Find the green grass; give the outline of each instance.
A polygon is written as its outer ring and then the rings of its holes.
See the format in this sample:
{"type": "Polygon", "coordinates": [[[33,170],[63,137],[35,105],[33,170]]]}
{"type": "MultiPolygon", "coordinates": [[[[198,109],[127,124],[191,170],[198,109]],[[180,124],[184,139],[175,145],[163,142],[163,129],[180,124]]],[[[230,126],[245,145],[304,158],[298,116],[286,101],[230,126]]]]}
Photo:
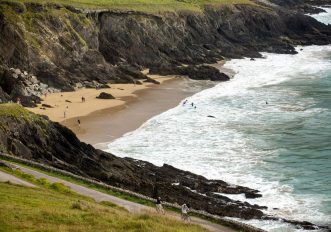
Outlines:
{"type": "Polygon", "coordinates": [[[0,183],[0,231],[75,231],[79,232],[92,231],[147,231],[151,231],[198,232],[207,231],[198,226],[185,224],[171,218],[152,213],[147,213],[135,215],[129,213],[125,210],[109,202],[95,203],[92,199],[75,194],[71,192],[65,192],[50,188],[40,184],[38,188],[31,188],[13,185],[8,183],[0,183]]]}
{"type": "MultiPolygon", "coordinates": [[[[66,176],[56,172],[45,171],[45,170],[39,168],[33,167],[20,163],[19,164],[19,165],[48,175],[80,185],[86,187],[114,196],[126,200],[144,205],[152,207],[155,207],[155,203],[150,201],[133,196],[124,193],[111,190],[85,181],[74,178],[75,177],[66,176]]],[[[35,178],[32,176],[28,174],[18,171],[20,170],[14,171],[0,167],[0,171],[1,169],[15,176],[23,178],[28,180],[34,183],[36,183],[35,178]]]]}
{"type": "MultiPolygon", "coordinates": [[[[18,121],[23,121],[28,124],[30,123],[34,123],[39,125],[46,126],[49,122],[38,115],[31,112],[26,109],[20,105],[18,104],[10,103],[6,103],[4,104],[0,104],[0,118],[7,118],[5,117],[13,118],[18,121]]],[[[11,129],[7,128],[11,126],[3,122],[0,119],[0,133],[2,130],[4,134],[5,133],[11,129]]],[[[2,145],[0,145],[0,151],[6,151],[5,147],[2,145]]]]}
{"type": "Polygon", "coordinates": [[[235,4],[252,4],[251,0],[19,0],[8,0],[14,2],[26,2],[49,3],[57,3],[75,6],[75,7],[84,8],[95,9],[106,8],[128,10],[133,10],[149,12],[177,11],[184,10],[197,11],[201,11],[204,5],[212,5],[235,4]]]}
{"type": "MultiPolygon", "coordinates": [[[[132,196],[125,193],[115,191],[81,180],[74,178],[75,177],[66,176],[56,172],[45,171],[44,169],[33,167],[22,163],[7,161],[14,164],[16,163],[22,166],[42,173],[77,184],[83,186],[120,198],[126,200],[133,202],[155,208],[155,203],[148,200],[142,199],[138,197],[132,196]]],[[[34,183],[38,185],[38,182],[36,182],[34,177],[28,174],[22,172],[18,170],[16,171],[10,170],[0,166],[0,170],[6,171],[6,172],[18,177],[22,177],[24,179],[29,180],[34,183]]],[[[235,228],[233,224],[223,222],[200,215],[201,214],[190,213],[191,215],[211,222],[216,224],[220,224],[227,227],[237,229],[235,230],[242,231],[238,228],[235,228]]],[[[167,210],[178,213],[181,213],[180,209],[175,208],[166,206],[163,207],[167,210]]],[[[102,204],[111,205],[115,206],[112,202],[102,202],[102,204]]],[[[120,207],[119,205],[115,207],[120,207]]],[[[0,160],[2,159],[0,156],[0,160]]]]}
{"type": "Polygon", "coordinates": [[[22,119],[29,121],[37,118],[39,117],[31,113],[23,107],[17,104],[10,103],[6,103],[4,104],[0,104],[0,117],[10,117],[22,119]]]}

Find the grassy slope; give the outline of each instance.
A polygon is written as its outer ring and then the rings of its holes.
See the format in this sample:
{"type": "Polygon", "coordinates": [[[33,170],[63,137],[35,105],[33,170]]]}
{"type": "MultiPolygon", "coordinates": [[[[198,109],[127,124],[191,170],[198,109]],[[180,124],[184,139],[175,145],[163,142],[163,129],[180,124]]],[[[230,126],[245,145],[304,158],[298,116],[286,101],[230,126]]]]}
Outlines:
{"type": "Polygon", "coordinates": [[[138,231],[151,231],[198,232],[207,231],[198,226],[185,224],[170,218],[151,213],[136,215],[129,214],[126,210],[107,202],[101,203],[95,203],[92,199],[73,193],[64,186],[57,183],[51,184],[45,179],[36,180],[27,174],[24,179],[28,179],[31,182],[37,184],[40,188],[30,188],[12,185],[7,183],[0,183],[0,231],[40,231],[138,231]]]}
{"type": "Polygon", "coordinates": [[[30,112],[21,106],[17,104],[13,103],[3,103],[5,104],[0,104],[0,117],[11,117],[19,119],[23,119],[26,121],[32,121],[42,119],[39,117],[35,114],[30,113],[30,112]]]}
{"type": "Polygon", "coordinates": [[[232,4],[249,4],[253,3],[249,0],[6,0],[13,2],[28,2],[47,3],[51,2],[54,3],[67,4],[82,8],[108,8],[117,9],[134,10],[150,12],[175,11],[180,10],[187,10],[200,11],[203,5],[209,5],[232,4]]]}

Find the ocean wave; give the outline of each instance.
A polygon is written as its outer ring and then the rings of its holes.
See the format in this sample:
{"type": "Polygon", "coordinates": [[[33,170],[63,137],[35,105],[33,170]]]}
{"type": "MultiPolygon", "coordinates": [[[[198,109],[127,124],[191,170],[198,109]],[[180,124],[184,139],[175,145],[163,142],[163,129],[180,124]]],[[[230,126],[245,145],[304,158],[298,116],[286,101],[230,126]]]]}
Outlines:
{"type": "MultiPolygon", "coordinates": [[[[260,190],[264,197],[255,199],[245,199],[240,195],[227,195],[228,197],[239,200],[245,200],[251,203],[268,206],[267,213],[298,220],[306,220],[325,225],[331,221],[330,188],[319,186],[324,183],[327,187],[330,167],[330,156],[324,152],[331,148],[330,139],[330,108],[323,105],[329,98],[327,87],[331,76],[331,46],[310,46],[308,47],[297,47],[298,55],[285,55],[263,53],[263,58],[253,60],[247,59],[235,59],[226,63],[224,67],[236,71],[234,79],[198,93],[187,99],[189,103],[194,103],[197,108],[182,104],[149,120],[138,129],[109,144],[107,151],[123,157],[127,156],[148,161],[157,165],[169,164],[181,169],[190,171],[214,179],[221,179],[230,183],[249,187],[260,190]],[[318,176],[318,169],[327,170],[318,176]]],[[[301,231],[281,222],[269,222],[252,219],[249,223],[270,231],[301,231]]]]}

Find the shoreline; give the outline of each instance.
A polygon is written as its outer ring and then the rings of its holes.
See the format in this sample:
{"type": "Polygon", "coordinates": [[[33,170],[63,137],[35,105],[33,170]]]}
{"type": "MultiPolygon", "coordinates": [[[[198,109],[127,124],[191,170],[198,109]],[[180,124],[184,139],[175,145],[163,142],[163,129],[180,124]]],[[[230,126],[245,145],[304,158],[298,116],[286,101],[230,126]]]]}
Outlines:
{"type": "Polygon", "coordinates": [[[124,104],[95,111],[87,115],[79,118],[82,122],[80,126],[78,126],[77,121],[78,118],[72,118],[61,123],[65,126],[71,129],[81,141],[89,143],[98,149],[108,149],[107,145],[116,139],[121,137],[125,134],[137,129],[145,122],[151,118],[172,108],[177,106],[181,101],[206,87],[210,87],[214,85],[213,83],[203,81],[199,83],[184,77],[172,78],[159,85],[144,89],[137,90],[132,93],[136,96],[128,96],[123,98],[124,104]],[[197,85],[199,86],[195,88],[191,86],[197,85]]]}
{"type": "MultiPolygon", "coordinates": [[[[141,85],[127,84],[109,84],[111,88],[107,89],[88,89],[84,88],[71,92],[52,93],[46,97],[42,97],[42,103],[35,108],[26,108],[35,113],[48,116],[50,120],[58,122],[72,130],[81,141],[90,144],[98,149],[108,149],[107,145],[116,139],[121,137],[125,134],[137,129],[145,122],[155,116],[177,106],[183,100],[203,90],[214,86],[220,83],[206,80],[193,80],[183,76],[170,75],[166,76],[158,75],[148,75],[148,70],[141,71],[161,84],[145,83],[141,85]],[[113,95],[116,99],[109,99],[105,100],[96,98],[102,91],[113,95]],[[43,103],[54,107],[41,109],[43,103]],[[87,99],[83,104],[82,100],[82,95],[87,99]],[[66,111],[66,118],[64,118],[64,111],[66,111]]],[[[234,70],[223,67],[227,60],[222,60],[214,64],[209,64],[232,78],[235,74],[234,70]]]]}
{"type": "Polygon", "coordinates": [[[126,84],[110,84],[111,89],[81,89],[71,92],[66,92],[54,93],[42,98],[44,100],[35,108],[26,108],[35,113],[48,116],[50,120],[58,122],[72,130],[81,141],[88,143],[99,149],[107,149],[107,144],[129,132],[133,131],[141,126],[144,122],[161,113],[178,105],[184,99],[203,89],[208,88],[215,85],[215,82],[205,81],[196,81],[180,76],[170,76],[148,75],[152,78],[160,82],[160,84],[146,83],[142,85],[126,84]],[[111,93],[116,99],[105,100],[95,98],[102,92],[111,93]],[[52,106],[52,108],[41,107],[43,103],[52,106]],[[86,99],[85,103],[80,99],[84,96],[86,99]],[[66,112],[66,118],[64,118],[64,112],[66,112]]]}

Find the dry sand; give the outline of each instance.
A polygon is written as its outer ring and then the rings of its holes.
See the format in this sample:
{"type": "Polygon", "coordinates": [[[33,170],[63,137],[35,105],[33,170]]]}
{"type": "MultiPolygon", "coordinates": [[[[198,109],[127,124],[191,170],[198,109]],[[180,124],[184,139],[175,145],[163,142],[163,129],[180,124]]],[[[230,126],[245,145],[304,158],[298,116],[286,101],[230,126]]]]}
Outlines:
{"type": "MultiPolygon", "coordinates": [[[[134,91],[143,90],[157,85],[149,83],[143,83],[143,85],[125,84],[111,84],[111,89],[82,89],[72,92],[67,92],[55,93],[47,95],[42,97],[43,100],[42,103],[52,106],[54,108],[41,107],[41,105],[35,108],[27,108],[31,111],[38,114],[47,115],[52,121],[64,123],[64,121],[74,118],[82,117],[90,114],[93,112],[105,109],[112,108],[117,108],[123,106],[125,103],[125,98],[136,97],[134,91]],[[99,99],[95,98],[102,92],[111,93],[116,99],[99,99]],[[82,97],[86,98],[85,102],[82,102],[82,97]]],[[[153,76],[152,78],[159,81],[161,83],[172,79],[175,77],[165,77],[153,76]]]]}

